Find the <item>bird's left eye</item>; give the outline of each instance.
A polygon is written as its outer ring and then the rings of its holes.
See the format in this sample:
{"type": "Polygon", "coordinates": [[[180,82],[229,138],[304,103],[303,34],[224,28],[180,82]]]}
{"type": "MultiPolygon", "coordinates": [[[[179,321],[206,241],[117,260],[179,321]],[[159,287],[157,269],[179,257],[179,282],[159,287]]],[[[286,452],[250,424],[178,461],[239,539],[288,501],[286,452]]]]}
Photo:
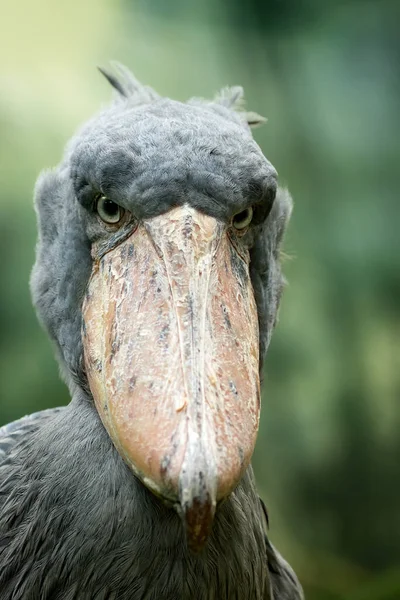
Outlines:
{"type": "Polygon", "coordinates": [[[253,209],[251,206],[233,216],[232,224],[235,229],[240,231],[246,229],[250,224],[252,220],[253,216],[253,209]]]}
{"type": "Polygon", "coordinates": [[[97,201],[96,206],[97,213],[104,222],[110,224],[117,224],[121,219],[125,211],[117,204],[105,196],[100,196],[97,201]]]}

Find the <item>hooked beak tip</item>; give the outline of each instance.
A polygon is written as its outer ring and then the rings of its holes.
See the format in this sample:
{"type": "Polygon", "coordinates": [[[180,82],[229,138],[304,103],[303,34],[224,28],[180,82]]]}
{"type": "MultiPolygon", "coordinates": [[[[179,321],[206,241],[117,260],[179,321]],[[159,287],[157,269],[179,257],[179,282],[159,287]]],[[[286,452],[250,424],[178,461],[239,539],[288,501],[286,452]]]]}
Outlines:
{"type": "Polygon", "coordinates": [[[215,513],[216,503],[214,499],[207,493],[202,498],[196,497],[189,501],[180,505],[179,510],[184,524],[188,548],[194,553],[199,553],[204,547],[211,533],[215,513]]]}
{"type": "Polygon", "coordinates": [[[194,553],[199,553],[204,547],[211,533],[216,507],[218,487],[218,473],[215,462],[215,454],[210,444],[206,444],[194,435],[189,441],[179,477],[178,498],[179,498],[178,511],[182,519],[188,547],[194,553]]]}

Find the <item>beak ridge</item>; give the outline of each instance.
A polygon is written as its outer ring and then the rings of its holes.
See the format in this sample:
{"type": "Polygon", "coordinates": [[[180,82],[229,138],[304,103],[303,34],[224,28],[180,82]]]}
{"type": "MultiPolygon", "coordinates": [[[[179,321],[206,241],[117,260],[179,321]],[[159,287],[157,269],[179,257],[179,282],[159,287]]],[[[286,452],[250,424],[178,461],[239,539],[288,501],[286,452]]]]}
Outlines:
{"type": "Polygon", "coordinates": [[[244,249],[239,253],[230,239],[225,224],[188,206],[182,206],[144,222],[125,240],[101,258],[101,268],[93,271],[83,309],[85,362],[90,387],[99,413],[116,447],[135,473],[152,491],[178,506],[186,528],[188,543],[192,550],[200,550],[209,536],[217,502],[234,489],[251,459],[259,422],[258,318],[248,267],[248,252],[244,249]]]}

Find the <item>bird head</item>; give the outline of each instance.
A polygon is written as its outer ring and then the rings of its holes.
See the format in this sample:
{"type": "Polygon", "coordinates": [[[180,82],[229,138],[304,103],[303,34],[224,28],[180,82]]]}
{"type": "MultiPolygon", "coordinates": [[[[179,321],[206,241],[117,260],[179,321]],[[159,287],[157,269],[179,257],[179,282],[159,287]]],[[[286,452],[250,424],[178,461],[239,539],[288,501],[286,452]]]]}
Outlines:
{"type": "Polygon", "coordinates": [[[185,104],[160,97],[151,89],[140,84],[126,68],[117,65],[117,75],[103,72],[118,93],[116,101],[86,124],[70,142],[59,168],[41,174],[36,189],[39,240],[31,287],[38,314],[57,347],[59,359],[72,393],[83,389],[94,404],[111,439],[124,461],[147,488],[178,511],[184,523],[190,548],[198,551],[208,538],[217,504],[234,490],[250,462],[258,431],[260,407],[260,368],[276,319],[282,285],[278,251],[291,206],[289,195],[277,189],[277,173],[254,140],[249,127],[261,121],[261,117],[241,110],[242,88],[223,90],[214,101],[191,100],[185,104]]]}

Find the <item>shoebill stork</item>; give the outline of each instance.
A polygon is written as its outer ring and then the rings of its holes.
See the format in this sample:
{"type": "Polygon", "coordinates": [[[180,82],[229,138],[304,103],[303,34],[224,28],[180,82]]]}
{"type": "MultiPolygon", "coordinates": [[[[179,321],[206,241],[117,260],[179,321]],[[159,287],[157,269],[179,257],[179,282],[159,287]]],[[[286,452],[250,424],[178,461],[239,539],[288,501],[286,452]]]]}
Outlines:
{"type": "Polygon", "coordinates": [[[193,99],[186,103],[169,100],[140,84],[124,67],[116,66],[116,72],[103,72],[118,94],[113,104],[89,121],[69,143],[60,166],[41,175],[35,190],[39,237],[31,284],[34,303],[41,321],[53,342],[72,400],[67,407],[36,413],[0,429],[0,587],[2,600],[234,600],[294,600],[303,596],[295,574],[267,539],[265,510],[258,496],[250,462],[259,424],[261,367],[276,320],[282,285],[279,257],[281,241],[292,204],[287,193],[277,189],[277,173],[253,139],[249,128],[262,118],[241,108],[242,88],[224,89],[213,102],[193,99]]]}

